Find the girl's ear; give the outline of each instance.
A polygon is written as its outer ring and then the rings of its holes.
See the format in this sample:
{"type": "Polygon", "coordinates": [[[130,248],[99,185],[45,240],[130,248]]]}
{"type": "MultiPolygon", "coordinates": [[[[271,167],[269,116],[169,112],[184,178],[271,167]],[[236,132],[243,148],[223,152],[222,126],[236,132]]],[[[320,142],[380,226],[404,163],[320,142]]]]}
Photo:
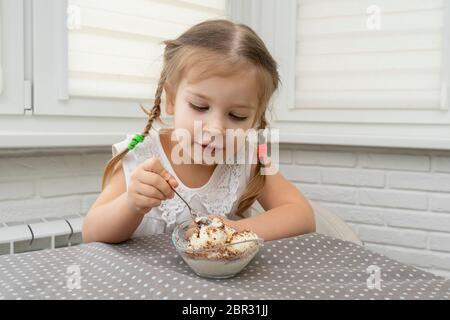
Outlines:
{"type": "Polygon", "coordinates": [[[168,82],[164,85],[164,89],[166,94],[166,112],[168,115],[172,115],[174,114],[175,104],[175,96],[171,86],[168,82]]]}

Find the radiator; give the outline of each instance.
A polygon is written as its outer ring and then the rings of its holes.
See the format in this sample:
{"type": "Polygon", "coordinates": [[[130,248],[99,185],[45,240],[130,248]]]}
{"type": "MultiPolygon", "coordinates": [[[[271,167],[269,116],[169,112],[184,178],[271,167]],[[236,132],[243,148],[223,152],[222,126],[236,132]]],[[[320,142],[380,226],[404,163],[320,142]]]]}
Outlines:
{"type": "Polygon", "coordinates": [[[81,215],[58,218],[53,217],[49,218],[43,218],[26,222],[14,222],[0,223],[0,255],[5,254],[13,254],[23,252],[57,248],[76,245],[82,243],[82,238],[81,234],[83,221],[84,217],[81,215]]]}

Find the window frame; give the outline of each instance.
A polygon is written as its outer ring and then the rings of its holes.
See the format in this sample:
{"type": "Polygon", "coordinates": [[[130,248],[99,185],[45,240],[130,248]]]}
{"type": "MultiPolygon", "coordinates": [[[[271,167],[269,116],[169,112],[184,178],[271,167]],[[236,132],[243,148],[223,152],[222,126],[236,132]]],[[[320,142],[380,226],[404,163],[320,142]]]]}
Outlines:
{"type": "MultiPolygon", "coordinates": [[[[320,144],[335,145],[435,149],[450,149],[450,112],[448,119],[436,118],[417,118],[415,123],[405,121],[401,123],[384,123],[382,118],[373,123],[347,122],[332,118],[319,120],[313,117],[309,119],[293,119],[289,111],[295,104],[295,61],[296,26],[297,0],[228,0],[227,11],[231,20],[248,24],[260,35],[279,64],[279,69],[283,84],[273,100],[272,104],[273,112],[269,114],[272,128],[280,128],[280,143],[320,144]]],[[[41,112],[24,112],[24,106],[31,97],[26,95],[24,76],[18,84],[21,94],[13,105],[11,115],[0,110],[0,148],[41,147],[100,146],[110,145],[124,138],[126,134],[145,126],[146,118],[137,107],[135,113],[126,112],[109,114],[105,108],[95,115],[81,112],[49,112],[49,106],[45,106],[46,98],[39,91],[41,81],[52,81],[42,76],[43,70],[36,65],[41,57],[49,62],[57,61],[64,66],[63,55],[55,56],[56,52],[61,52],[65,41],[63,33],[45,34],[49,27],[58,19],[58,12],[65,12],[64,0],[2,0],[22,7],[25,11],[30,7],[33,12],[32,22],[24,18],[22,13],[19,18],[23,20],[16,29],[19,49],[17,57],[20,62],[14,71],[21,76],[24,74],[24,53],[24,47],[33,48],[32,70],[34,93],[34,103],[43,101],[41,112]],[[38,50],[35,45],[41,40],[50,48],[54,48],[53,55],[45,56],[45,52],[38,50]],[[39,8],[45,4],[51,9],[49,14],[43,14],[39,8]],[[38,24],[43,18],[52,21],[44,25],[38,24]],[[32,36],[27,35],[28,30],[32,30],[32,36]]],[[[450,5],[447,1],[445,28],[445,41],[446,58],[442,72],[447,81],[447,89],[450,77],[450,5]]],[[[64,101],[65,93],[64,86],[59,86],[54,93],[64,101]]],[[[64,76],[61,69],[54,71],[57,79],[64,76]]],[[[163,116],[163,120],[170,123],[170,119],[163,116]]],[[[446,105],[450,102],[447,96],[446,105]]],[[[51,74],[53,69],[45,73],[51,74]]]]}
{"type": "Polygon", "coordinates": [[[280,142],[285,143],[382,147],[431,149],[450,150],[450,103],[448,95],[450,90],[450,2],[445,2],[443,38],[443,60],[441,73],[447,94],[441,97],[441,108],[425,114],[417,112],[406,118],[402,110],[388,110],[384,113],[373,113],[362,110],[366,114],[361,113],[355,116],[355,110],[336,109],[332,110],[306,111],[296,114],[291,111],[295,108],[295,67],[295,53],[297,14],[297,0],[278,1],[274,0],[264,0],[259,3],[260,7],[253,7],[253,23],[255,30],[259,33],[280,63],[280,72],[283,85],[278,95],[273,100],[274,115],[271,122],[271,127],[280,129],[280,142]],[[399,120],[395,123],[390,123],[385,120],[391,115],[395,115],[399,120]],[[369,121],[363,122],[357,120],[362,118],[369,121]]]}
{"type": "MultiPolygon", "coordinates": [[[[67,64],[67,34],[59,31],[63,28],[54,28],[55,25],[65,24],[67,0],[18,0],[24,3],[21,16],[27,12],[31,12],[30,18],[21,23],[25,30],[21,30],[19,43],[32,49],[32,54],[28,52],[33,84],[32,89],[33,93],[32,100],[30,91],[30,103],[33,109],[24,113],[23,103],[14,104],[20,114],[16,114],[6,117],[0,111],[0,148],[59,147],[76,147],[109,146],[125,138],[126,134],[138,132],[144,128],[148,117],[140,110],[138,101],[132,104],[137,108],[119,109],[124,105],[119,101],[98,101],[100,107],[93,111],[88,98],[83,105],[79,104],[75,110],[76,103],[71,105],[67,103],[67,85],[61,79],[67,79],[64,69],[67,64]],[[56,108],[56,98],[60,101],[59,108],[56,108]],[[45,88],[45,82],[52,85],[45,88]]],[[[171,120],[162,109],[162,121],[171,124],[171,120]]],[[[3,0],[13,2],[17,0],[3,0]]],[[[147,102],[144,106],[149,107],[147,102]]]]}
{"type": "Polygon", "coordinates": [[[24,113],[25,99],[25,86],[24,45],[24,0],[1,0],[0,4],[2,26],[1,27],[1,40],[3,79],[2,91],[0,95],[0,114],[6,116],[19,115],[24,113]]]}
{"type": "Polygon", "coordinates": [[[68,63],[68,35],[66,26],[67,0],[45,0],[33,2],[33,33],[34,37],[33,50],[33,67],[34,81],[33,92],[34,96],[33,113],[37,115],[52,115],[90,117],[102,117],[139,118],[143,116],[137,101],[114,99],[68,98],[68,73],[67,69],[68,63]],[[95,103],[95,108],[91,107],[95,103]]]}

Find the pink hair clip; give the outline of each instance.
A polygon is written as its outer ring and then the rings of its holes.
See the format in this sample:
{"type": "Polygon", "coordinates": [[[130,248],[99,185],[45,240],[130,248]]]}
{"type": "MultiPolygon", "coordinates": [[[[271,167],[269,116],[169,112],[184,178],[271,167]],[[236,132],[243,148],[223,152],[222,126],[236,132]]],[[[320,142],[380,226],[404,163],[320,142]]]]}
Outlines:
{"type": "Polygon", "coordinates": [[[265,143],[263,144],[258,144],[258,150],[257,155],[258,153],[258,159],[263,160],[265,160],[267,156],[267,144],[265,143]]]}

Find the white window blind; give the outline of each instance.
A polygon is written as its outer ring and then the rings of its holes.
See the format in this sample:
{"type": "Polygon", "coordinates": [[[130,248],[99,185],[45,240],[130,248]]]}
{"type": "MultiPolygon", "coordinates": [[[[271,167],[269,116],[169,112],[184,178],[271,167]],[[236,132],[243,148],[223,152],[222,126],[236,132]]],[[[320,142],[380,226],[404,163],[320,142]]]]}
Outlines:
{"type": "Polygon", "coordinates": [[[376,0],[341,0],[337,1],[319,0],[297,0],[297,11],[296,92],[294,109],[375,109],[438,110],[448,108],[446,69],[443,65],[443,42],[449,40],[444,37],[445,0],[376,0]]]}
{"type": "MultiPolygon", "coordinates": [[[[21,145],[63,146],[74,145],[110,145],[123,138],[124,134],[141,130],[148,119],[139,107],[139,103],[151,109],[162,62],[163,40],[176,37],[193,25],[204,20],[233,17],[242,11],[229,3],[234,0],[40,0],[28,2],[32,16],[32,75],[32,116],[28,117],[29,123],[19,122],[24,138],[17,143],[21,145]]],[[[162,119],[168,120],[162,108],[162,119]]]]}
{"type": "MultiPolygon", "coordinates": [[[[266,10],[266,20],[275,24],[277,30],[285,31],[272,34],[266,27],[264,34],[280,62],[284,90],[275,103],[273,126],[280,129],[280,141],[288,143],[329,144],[367,146],[447,149],[450,144],[450,115],[448,98],[450,70],[450,0],[376,0],[291,0],[279,1],[263,0],[271,4],[273,13],[266,10]]],[[[257,21],[264,27],[263,21],[257,21]]]]}
{"type": "Polygon", "coordinates": [[[85,97],[131,99],[146,101],[153,99],[162,64],[163,40],[175,38],[190,27],[199,22],[212,19],[226,18],[226,0],[95,0],[68,0],[69,27],[68,42],[68,96],[73,97],[85,97]]]}

